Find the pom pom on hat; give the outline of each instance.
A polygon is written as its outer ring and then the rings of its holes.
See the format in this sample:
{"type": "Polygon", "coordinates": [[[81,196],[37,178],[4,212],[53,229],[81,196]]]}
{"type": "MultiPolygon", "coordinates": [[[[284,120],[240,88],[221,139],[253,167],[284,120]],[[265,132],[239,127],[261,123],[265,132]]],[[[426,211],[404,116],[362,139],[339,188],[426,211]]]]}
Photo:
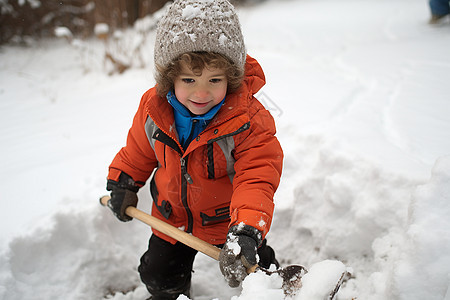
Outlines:
{"type": "Polygon", "coordinates": [[[246,54],[244,41],[238,17],[233,6],[227,0],[176,0],[168,9],[163,17],[158,23],[154,54],[155,64],[165,67],[173,60],[184,53],[202,51],[219,53],[230,59],[234,64],[243,69],[245,64],[246,54]]]}

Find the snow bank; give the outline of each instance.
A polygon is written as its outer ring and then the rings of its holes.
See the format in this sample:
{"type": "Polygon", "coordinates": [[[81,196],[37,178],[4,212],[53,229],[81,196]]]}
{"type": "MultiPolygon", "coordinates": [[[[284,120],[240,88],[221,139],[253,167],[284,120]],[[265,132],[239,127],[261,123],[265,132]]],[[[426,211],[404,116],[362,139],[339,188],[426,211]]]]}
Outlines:
{"type": "Polygon", "coordinates": [[[53,215],[44,226],[35,229],[29,233],[15,238],[9,245],[9,251],[1,257],[2,265],[0,276],[2,285],[0,292],[0,299],[100,299],[109,294],[133,290],[141,283],[136,272],[136,249],[140,249],[144,246],[140,243],[136,244],[133,239],[127,238],[131,233],[142,240],[149,238],[138,234],[140,229],[136,227],[137,223],[122,224],[111,218],[109,211],[101,207],[94,208],[91,204],[88,209],[77,211],[73,207],[69,210],[53,215]]]}
{"type": "MultiPolygon", "coordinates": [[[[297,185],[293,206],[278,212],[269,239],[286,264],[303,263],[310,271],[302,278],[303,286],[295,299],[321,299],[331,291],[346,267],[341,261],[322,260],[328,257],[336,257],[351,267],[352,278],[343,285],[337,299],[349,299],[362,295],[367,299],[448,299],[450,283],[450,218],[450,157],[442,157],[435,164],[430,182],[420,185],[417,181],[385,171],[381,168],[346,152],[337,143],[329,143],[317,137],[295,137],[305,148],[316,149],[303,157],[302,172],[307,172],[306,179],[297,185]],[[319,153],[315,159],[311,153],[319,153]]],[[[251,295],[258,295],[257,299],[284,299],[281,293],[281,283],[263,274],[253,274],[244,281],[242,294],[232,300],[251,300],[251,295]]]]}
{"type": "Polygon", "coordinates": [[[277,199],[290,204],[277,212],[272,231],[278,233],[270,236],[281,253],[281,257],[286,258],[298,257],[306,267],[321,260],[332,258],[336,258],[355,269],[355,276],[360,272],[369,274],[377,269],[374,265],[367,266],[365,260],[374,256],[373,243],[394,228],[401,228],[405,225],[408,212],[407,208],[411,197],[411,191],[419,182],[407,177],[387,171],[382,167],[356,155],[340,143],[315,135],[303,136],[294,134],[290,136],[298,142],[295,147],[286,149],[286,170],[290,175],[281,185],[290,186],[294,194],[281,190],[277,199]]]}
{"type": "MultiPolygon", "coordinates": [[[[282,258],[295,258],[307,266],[327,258],[335,257],[354,269],[352,274],[355,278],[349,280],[342,288],[340,294],[343,299],[350,299],[358,295],[364,295],[366,299],[443,299],[449,286],[450,262],[450,238],[449,234],[450,194],[450,157],[442,157],[435,163],[430,181],[425,184],[414,179],[387,171],[383,167],[374,164],[355,155],[338,143],[325,140],[319,136],[294,136],[302,147],[296,146],[296,157],[288,150],[286,161],[296,165],[302,171],[288,170],[297,183],[292,204],[277,214],[272,231],[277,233],[269,236],[282,258]],[[313,150],[308,152],[303,149],[313,150]]],[[[280,197],[290,197],[282,193],[280,197]]]]}
{"type": "Polygon", "coordinates": [[[393,292],[393,298],[400,299],[427,299],[431,300],[450,299],[450,197],[450,156],[439,158],[433,168],[430,182],[417,188],[410,203],[409,225],[406,232],[405,242],[400,251],[399,259],[394,263],[393,274],[396,285],[393,292]]]}

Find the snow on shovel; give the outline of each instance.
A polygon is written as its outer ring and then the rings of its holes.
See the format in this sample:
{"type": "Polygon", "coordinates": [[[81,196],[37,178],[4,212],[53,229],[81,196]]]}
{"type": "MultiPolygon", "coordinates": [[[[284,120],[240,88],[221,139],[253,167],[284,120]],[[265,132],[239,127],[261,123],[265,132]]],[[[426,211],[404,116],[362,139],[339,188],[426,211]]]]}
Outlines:
{"type": "MultiPolygon", "coordinates": [[[[134,207],[130,206],[126,208],[125,213],[130,217],[135,218],[168,236],[218,261],[221,249],[214,246],[167,223],[144,212],[134,207]]],[[[277,274],[283,279],[282,287],[283,291],[286,296],[295,296],[302,286],[301,278],[308,272],[303,266],[297,265],[292,265],[273,271],[268,270],[256,265],[254,265],[247,270],[248,275],[259,270],[268,275],[277,274]]],[[[346,275],[345,271],[341,277],[341,278],[332,291],[328,294],[324,300],[333,300],[346,275]]],[[[100,203],[105,206],[107,206],[110,199],[110,196],[104,196],[100,198],[100,203]]]]}

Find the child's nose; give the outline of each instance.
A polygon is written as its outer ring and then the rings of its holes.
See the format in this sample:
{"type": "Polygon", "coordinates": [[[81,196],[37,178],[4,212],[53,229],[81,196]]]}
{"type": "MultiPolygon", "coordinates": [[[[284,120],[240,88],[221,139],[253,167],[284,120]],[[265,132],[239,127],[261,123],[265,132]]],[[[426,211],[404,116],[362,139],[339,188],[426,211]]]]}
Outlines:
{"type": "Polygon", "coordinates": [[[200,99],[204,99],[208,98],[210,94],[208,90],[204,88],[199,88],[195,93],[196,97],[200,99]]]}

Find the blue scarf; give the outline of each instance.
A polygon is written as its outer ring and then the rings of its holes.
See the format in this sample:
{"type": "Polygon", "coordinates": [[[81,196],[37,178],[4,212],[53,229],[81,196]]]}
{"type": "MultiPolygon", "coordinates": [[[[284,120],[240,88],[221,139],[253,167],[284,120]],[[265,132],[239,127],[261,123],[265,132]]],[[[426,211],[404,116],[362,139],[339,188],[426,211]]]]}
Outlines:
{"type": "Polygon", "coordinates": [[[180,143],[185,150],[192,140],[198,136],[207,126],[210,121],[216,114],[223,104],[225,100],[225,98],[218,104],[213,107],[206,113],[202,115],[193,115],[184,105],[179,102],[174,93],[171,90],[166,97],[174,109],[175,126],[178,134],[180,143]]]}

